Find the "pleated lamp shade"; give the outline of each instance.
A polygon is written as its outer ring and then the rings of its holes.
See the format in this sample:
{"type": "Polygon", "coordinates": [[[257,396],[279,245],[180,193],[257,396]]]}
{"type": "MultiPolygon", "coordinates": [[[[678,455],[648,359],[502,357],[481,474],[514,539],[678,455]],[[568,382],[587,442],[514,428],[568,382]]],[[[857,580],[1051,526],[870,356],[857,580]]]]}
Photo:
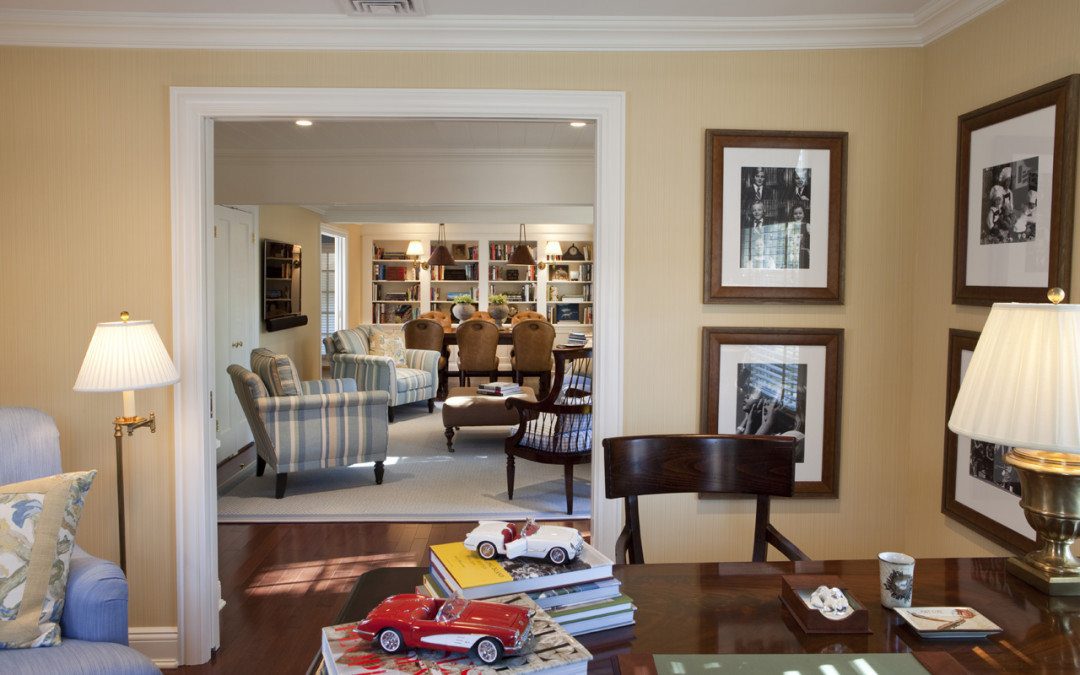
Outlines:
{"type": "Polygon", "coordinates": [[[179,375],[152,322],[148,320],[98,323],[86,353],[74,387],[75,392],[107,392],[130,391],[158,387],[177,383],[179,375]]]}
{"type": "Polygon", "coordinates": [[[1000,303],[993,306],[966,371],[948,425],[953,432],[979,440],[1021,448],[1080,454],[1080,305],[1000,303]]]}

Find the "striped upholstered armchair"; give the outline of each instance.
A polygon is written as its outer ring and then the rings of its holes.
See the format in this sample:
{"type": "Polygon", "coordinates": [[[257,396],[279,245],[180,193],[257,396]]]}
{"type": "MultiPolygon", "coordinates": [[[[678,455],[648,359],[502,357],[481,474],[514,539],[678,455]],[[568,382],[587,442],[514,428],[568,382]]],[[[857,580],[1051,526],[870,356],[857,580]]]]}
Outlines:
{"type": "Polygon", "coordinates": [[[371,354],[370,341],[378,327],[362,325],[352,329],[340,330],[323,340],[334,378],[353,378],[359,391],[385,391],[389,396],[388,420],[393,422],[393,407],[410,403],[427,400],[429,414],[433,411],[439,381],[438,374],[440,351],[405,349],[403,357],[404,365],[395,362],[394,357],[371,354]]]}
{"type": "Polygon", "coordinates": [[[277,476],[276,498],[284,497],[288,473],[319,468],[342,466],[363,462],[374,462],[376,484],[382,483],[388,443],[387,394],[379,391],[359,392],[351,379],[300,381],[290,358],[261,348],[251,351],[252,372],[234,363],[227,369],[253,434],[257,453],[256,475],[262,476],[268,463],[277,476]]]}

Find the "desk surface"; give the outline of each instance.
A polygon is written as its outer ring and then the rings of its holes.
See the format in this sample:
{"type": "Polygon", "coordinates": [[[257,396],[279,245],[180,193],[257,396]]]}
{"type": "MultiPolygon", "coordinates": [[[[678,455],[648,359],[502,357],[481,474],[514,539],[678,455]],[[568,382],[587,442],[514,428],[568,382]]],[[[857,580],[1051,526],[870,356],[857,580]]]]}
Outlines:
{"type": "MultiPolygon", "coordinates": [[[[583,636],[579,639],[595,656],[593,668],[602,670],[610,657],[628,653],[647,654],[894,652],[947,652],[968,670],[1003,670],[1019,672],[1075,672],[1080,670],[1080,635],[1072,635],[1071,622],[1075,617],[1080,628],[1080,598],[1051,598],[1006,573],[1003,558],[975,559],[919,559],[915,568],[914,599],[915,606],[973,606],[1005,630],[986,640],[921,640],[904,627],[897,615],[879,606],[877,560],[807,562],[629,565],[617,565],[615,573],[638,608],[635,626],[583,636]],[[778,602],[781,574],[833,574],[841,577],[845,588],[869,609],[872,635],[805,635],[778,602]]],[[[361,618],[379,601],[390,594],[412,591],[425,570],[421,568],[382,568],[363,575],[339,616],[339,623],[361,618]]]]}

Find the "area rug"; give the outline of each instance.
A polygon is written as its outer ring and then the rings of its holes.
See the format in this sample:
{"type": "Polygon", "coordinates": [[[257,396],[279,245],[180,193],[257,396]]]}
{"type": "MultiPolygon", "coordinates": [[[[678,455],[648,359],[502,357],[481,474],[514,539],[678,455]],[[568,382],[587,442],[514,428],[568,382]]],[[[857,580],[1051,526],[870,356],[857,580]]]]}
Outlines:
{"type": "MultiPolygon", "coordinates": [[[[562,467],[517,459],[514,500],[507,497],[503,440],[508,434],[504,427],[464,428],[455,435],[455,453],[447,452],[439,408],[429,415],[424,404],[395,408],[396,421],[390,425],[390,441],[383,485],[375,484],[372,464],[290,473],[284,499],[274,499],[275,478],[269,470],[261,477],[255,477],[253,464],[218,499],[218,522],[447,521],[490,519],[567,519],[562,467]]],[[[575,466],[573,519],[590,517],[591,465],[575,466]]]]}

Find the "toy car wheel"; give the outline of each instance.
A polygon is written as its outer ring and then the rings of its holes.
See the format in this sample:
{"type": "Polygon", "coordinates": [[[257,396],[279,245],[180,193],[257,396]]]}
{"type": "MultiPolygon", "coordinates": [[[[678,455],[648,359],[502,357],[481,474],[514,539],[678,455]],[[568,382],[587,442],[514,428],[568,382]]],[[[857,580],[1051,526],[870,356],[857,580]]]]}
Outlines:
{"type": "Polygon", "coordinates": [[[478,554],[485,560],[492,560],[497,554],[497,548],[493,543],[485,541],[480,543],[477,549],[478,554]]]}
{"type": "Polygon", "coordinates": [[[387,628],[380,632],[378,636],[378,643],[383,650],[391,654],[399,652],[403,647],[403,641],[401,633],[393,629],[387,628]]]}
{"type": "Polygon", "coordinates": [[[503,647],[499,641],[490,637],[484,637],[478,641],[474,647],[474,650],[477,658],[486,665],[490,665],[502,658],[503,652],[503,647]]]}
{"type": "Polygon", "coordinates": [[[561,564],[567,561],[568,555],[566,550],[560,547],[555,547],[550,550],[547,557],[550,562],[554,564],[561,564]]]}

